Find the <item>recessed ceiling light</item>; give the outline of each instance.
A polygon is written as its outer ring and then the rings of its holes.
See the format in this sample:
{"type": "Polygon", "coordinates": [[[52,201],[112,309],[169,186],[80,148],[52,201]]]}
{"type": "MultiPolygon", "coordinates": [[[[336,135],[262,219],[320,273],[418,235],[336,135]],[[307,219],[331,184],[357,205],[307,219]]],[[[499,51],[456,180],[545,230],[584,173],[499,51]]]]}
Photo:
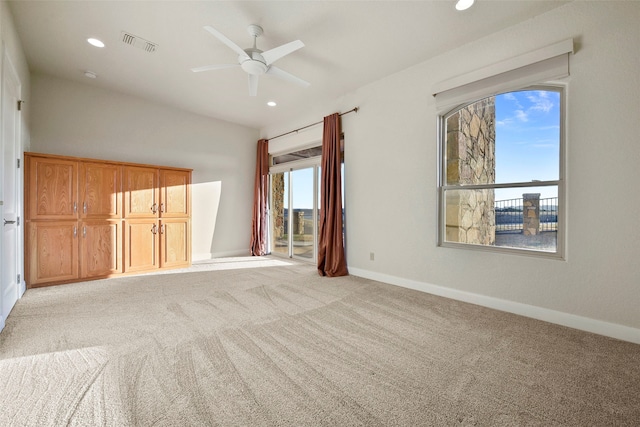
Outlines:
{"type": "Polygon", "coordinates": [[[102,48],[106,45],[101,41],[95,38],[89,38],[88,37],[87,42],[96,47],[102,48]]]}
{"type": "Polygon", "coordinates": [[[271,107],[275,107],[277,105],[276,102],[272,101],[268,101],[270,102],[267,102],[267,105],[271,107]]]}
{"type": "Polygon", "coordinates": [[[475,0],[458,0],[455,7],[456,7],[456,9],[460,11],[465,10],[469,8],[473,5],[475,0]]]}
{"type": "Polygon", "coordinates": [[[84,74],[87,78],[89,78],[93,79],[97,78],[97,74],[91,71],[85,71],[84,74]]]}

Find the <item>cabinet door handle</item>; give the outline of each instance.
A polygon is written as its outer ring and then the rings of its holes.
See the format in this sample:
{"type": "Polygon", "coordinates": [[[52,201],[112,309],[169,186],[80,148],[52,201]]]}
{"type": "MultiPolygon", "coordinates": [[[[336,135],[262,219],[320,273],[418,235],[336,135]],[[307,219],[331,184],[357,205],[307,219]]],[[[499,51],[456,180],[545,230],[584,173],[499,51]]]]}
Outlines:
{"type": "Polygon", "coordinates": [[[151,207],[152,214],[153,213],[155,214],[157,211],[157,205],[156,203],[152,203],[154,204],[151,207]]]}
{"type": "Polygon", "coordinates": [[[160,205],[160,211],[161,213],[165,212],[164,206],[164,202],[163,201],[160,205]]]}
{"type": "Polygon", "coordinates": [[[154,224],[151,230],[152,234],[155,234],[153,235],[157,234],[157,228],[156,224],[154,224]]]}
{"type": "Polygon", "coordinates": [[[86,226],[83,226],[83,237],[86,238],[86,226]]]}
{"type": "Polygon", "coordinates": [[[73,231],[73,237],[76,238],[77,236],[77,228],[78,227],[74,226],[73,231]]]}
{"type": "Polygon", "coordinates": [[[160,227],[160,234],[164,234],[165,229],[165,225],[163,223],[160,227]]]}
{"type": "Polygon", "coordinates": [[[87,201],[83,202],[83,211],[85,215],[87,212],[87,202],[85,202],[87,201]]]}
{"type": "Polygon", "coordinates": [[[73,209],[74,213],[77,213],[77,202],[74,202],[73,205],[73,209]]]}

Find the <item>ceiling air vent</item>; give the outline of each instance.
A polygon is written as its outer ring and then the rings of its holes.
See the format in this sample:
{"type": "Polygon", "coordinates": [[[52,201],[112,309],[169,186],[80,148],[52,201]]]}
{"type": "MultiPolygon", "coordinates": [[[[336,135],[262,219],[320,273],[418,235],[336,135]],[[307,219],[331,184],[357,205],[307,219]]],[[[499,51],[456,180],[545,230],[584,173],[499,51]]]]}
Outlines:
{"type": "Polygon", "coordinates": [[[156,51],[159,46],[155,43],[151,42],[142,38],[126,32],[121,32],[121,39],[124,43],[135,47],[145,51],[149,53],[152,53],[156,51]]]}

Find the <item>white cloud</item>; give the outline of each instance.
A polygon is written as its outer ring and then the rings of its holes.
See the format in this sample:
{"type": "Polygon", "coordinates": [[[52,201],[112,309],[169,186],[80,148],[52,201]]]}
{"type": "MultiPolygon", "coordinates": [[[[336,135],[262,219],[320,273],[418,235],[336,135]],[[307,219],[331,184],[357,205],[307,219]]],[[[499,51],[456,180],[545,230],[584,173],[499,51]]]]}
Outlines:
{"type": "Polygon", "coordinates": [[[523,107],[517,98],[512,92],[502,94],[502,95],[504,98],[505,99],[513,102],[517,109],[523,109],[523,107]]]}
{"type": "Polygon", "coordinates": [[[528,120],[528,114],[522,110],[519,109],[514,111],[515,117],[519,120],[523,122],[527,122],[528,120]]]}
{"type": "Polygon", "coordinates": [[[533,104],[527,111],[541,111],[547,113],[552,109],[554,105],[553,101],[548,98],[548,93],[543,91],[536,91],[538,92],[533,92],[527,95],[528,100],[533,104]]]}

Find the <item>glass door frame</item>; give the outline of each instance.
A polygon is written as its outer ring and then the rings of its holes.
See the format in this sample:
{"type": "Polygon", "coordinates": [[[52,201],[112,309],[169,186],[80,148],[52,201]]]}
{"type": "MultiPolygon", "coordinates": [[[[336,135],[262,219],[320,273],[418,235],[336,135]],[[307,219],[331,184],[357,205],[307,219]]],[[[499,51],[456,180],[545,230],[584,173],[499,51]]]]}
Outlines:
{"type": "Polygon", "coordinates": [[[285,196],[287,199],[287,233],[288,249],[286,257],[313,263],[317,262],[318,246],[319,200],[319,181],[318,174],[321,164],[321,156],[318,156],[269,167],[269,207],[268,212],[269,224],[268,252],[276,256],[285,257],[285,255],[273,251],[271,235],[272,231],[272,227],[275,222],[272,217],[273,196],[272,187],[272,175],[282,173],[288,172],[286,179],[288,180],[287,185],[288,192],[285,196]],[[292,171],[312,168],[313,180],[313,194],[312,198],[313,202],[313,254],[312,258],[308,258],[300,256],[294,254],[293,247],[293,202],[292,171]]]}

